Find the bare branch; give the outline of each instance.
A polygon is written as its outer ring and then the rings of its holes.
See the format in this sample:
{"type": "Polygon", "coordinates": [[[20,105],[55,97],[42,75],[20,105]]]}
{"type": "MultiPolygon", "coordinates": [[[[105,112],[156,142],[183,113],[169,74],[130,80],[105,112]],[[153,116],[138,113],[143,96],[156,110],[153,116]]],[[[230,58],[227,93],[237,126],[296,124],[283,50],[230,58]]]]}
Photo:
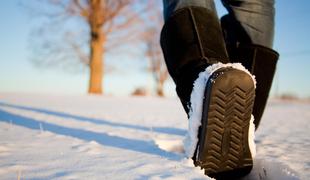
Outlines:
{"type": "Polygon", "coordinates": [[[168,77],[168,72],[165,65],[161,49],[159,44],[160,32],[163,22],[159,7],[155,8],[154,3],[156,3],[156,1],[155,0],[151,0],[149,6],[148,15],[145,19],[145,25],[147,26],[146,30],[143,34],[142,36],[145,42],[146,48],[146,49],[145,53],[149,60],[149,69],[153,76],[156,84],[156,91],[159,96],[163,96],[163,86],[168,77]]]}
{"type": "Polygon", "coordinates": [[[66,40],[67,42],[70,46],[74,52],[78,57],[81,62],[82,63],[86,65],[89,65],[89,59],[88,55],[87,55],[82,51],[81,47],[77,44],[71,39],[70,40],[69,36],[66,36],[66,40]]]}
{"type": "MultiPolygon", "coordinates": [[[[47,67],[68,65],[85,66],[97,73],[97,80],[103,76],[104,56],[108,53],[117,52],[119,53],[129,49],[124,47],[132,46],[134,42],[136,46],[140,46],[139,41],[143,28],[140,27],[144,24],[142,16],[144,16],[141,12],[146,13],[145,8],[148,1],[136,0],[36,0],[37,5],[32,13],[39,17],[41,23],[33,34],[31,42],[35,47],[33,58],[39,63],[47,65],[47,67]],[[134,4],[139,1],[142,4],[134,4]],[[95,69],[100,66],[101,69],[95,69]],[[95,60],[97,62],[92,64],[95,60]]],[[[134,55],[134,52],[125,52],[129,54],[134,55]]],[[[110,68],[104,67],[105,70],[110,68]]]]}

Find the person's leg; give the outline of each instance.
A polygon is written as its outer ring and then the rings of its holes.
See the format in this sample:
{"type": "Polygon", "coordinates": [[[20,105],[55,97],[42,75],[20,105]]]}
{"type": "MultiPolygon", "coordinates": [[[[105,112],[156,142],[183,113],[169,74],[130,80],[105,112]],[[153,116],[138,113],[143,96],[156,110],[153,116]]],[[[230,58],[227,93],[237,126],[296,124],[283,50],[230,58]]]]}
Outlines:
{"type": "Polygon", "coordinates": [[[257,128],[259,124],[265,108],[271,87],[279,54],[271,49],[273,44],[274,34],[274,19],[275,13],[274,4],[274,0],[222,0],[222,2],[227,9],[229,13],[221,18],[221,22],[226,44],[226,46],[231,62],[241,62],[251,73],[255,75],[257,83],[256,92],[256,96],[253,110],[253,114],[255,119],[254,122],[257,128]]]}
{"type": "Polygon", "coordinates": [[[185,139],[185,151],[188,157],[194,159],[194,164],[204,169],[206,174],[217,179],[221,179],[225,178],[230,179],[235,176],[240,176],[247,173],[251,170],[253,162],[253,154],[248,140],[252,110],[254,99],[255,90],[254,81],[250,73],[244,69],[241,65],[230,64],[219,20],[214,9],[214,5],[206,7],[206,2],[213,3],[212,1],[197,1],[199,0],[186,1],[182,0],[176,1],[165,1],[166,19],[161,34],[161,45],[168,70],[176,85],[176,91],[189,117],[189,128],[188,133],[185,139]]]}
{"type": "Polygon", "coordinates": [[[208,9],[215,12],[216,11],[215,6],[213,0],[163,0],[163,4],[164,8],[163,12],[164,14],[164,19],[166,20],[177,10],[182,8],[191,6],[207,8],[208,9]]]}
{"type": "Polygon", "coordinates": [[[226,32],[226,43],[231,44],[235,44],[239,43],[244,44],[254,44],[272,48],[274,36],[274,19],[275,13],[274,4],[274,0],[222,0],[223,5],[225,6],[229,13],[229,14],[223,17],[230,21],[230,26],[226,32]]]}

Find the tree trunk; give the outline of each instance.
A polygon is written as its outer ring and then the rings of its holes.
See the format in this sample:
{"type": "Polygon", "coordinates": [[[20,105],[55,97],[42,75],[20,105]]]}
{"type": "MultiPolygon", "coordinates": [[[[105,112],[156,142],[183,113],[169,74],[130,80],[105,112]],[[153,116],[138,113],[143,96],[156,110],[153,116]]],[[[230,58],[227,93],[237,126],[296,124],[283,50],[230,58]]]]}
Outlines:
{"type": "Polygon", "coordinates": [[[102,84],[103,82],[103,41],[103,37],[98,37],[103,35],[99,35],[99,36],[94,38],[92,34],[92,36],[90,44],[90,69],[89,90],[87,91],[90,93],[98,94],[102,94],[103,92],[102,84]]]}
{"type": "Polygon", "coordinates": [[[104,51],[103,46],[105,42],[105,37],[103,33],[101,28],[102,14],[100,7],[101,7],[101,1],[99,0],[92,0],[91,2],[91,6],[92,12],[89,19],[90,31],[90,63],[89,65],[90,71],[89,86],[88,93],[97,94],[103,94],[103,87],[102,89],[103,80],[104,66],[103,55],[104,51]]]}
{"type": "Polygon", "coordinates": [[[158,81],[157,84],[156,92],[158,96],[163,97],[164,95],[163,86],[163,82],[158,81]]]}

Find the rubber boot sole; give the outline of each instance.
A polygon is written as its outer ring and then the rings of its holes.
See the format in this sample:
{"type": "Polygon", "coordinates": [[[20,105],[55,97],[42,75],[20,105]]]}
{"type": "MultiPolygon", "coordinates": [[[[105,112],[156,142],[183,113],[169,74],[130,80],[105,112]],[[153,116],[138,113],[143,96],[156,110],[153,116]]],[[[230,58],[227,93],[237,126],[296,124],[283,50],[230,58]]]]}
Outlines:
{"type": "Polygon", "coordinates": [[[230,179],[243,176],[247,174],[251,171],[253,164],[252,158],[248,141],[249,129],[255,94],[255,86],[251,76],[243,71],[231,68],[223,68],[212,74],[207,83],[204,99],[202,119],[201,125],[198,136],[199,138],[195,154],[193,158],[196,166],[199,166],[205,170],[205,174],[216,179],[230,179]]]}

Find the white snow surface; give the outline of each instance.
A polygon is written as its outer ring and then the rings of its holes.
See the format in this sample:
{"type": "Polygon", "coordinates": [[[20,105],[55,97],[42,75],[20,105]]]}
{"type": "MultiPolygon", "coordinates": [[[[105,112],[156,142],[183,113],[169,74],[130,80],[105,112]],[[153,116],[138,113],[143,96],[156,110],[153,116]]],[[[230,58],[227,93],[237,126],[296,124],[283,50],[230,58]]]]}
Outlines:
{"type": "MultiPolygon", "coordinates": [[[[216,63],[206,68],[205,71],[201,72],[196,80],[195,80],[190,100],[191,101],[189,109],[190,109],[189,115],[188,128],[188,132],[184,140],[184,147],[187,157],[193,157],[198,141],[198,130],[201,125],[201,117],[203,109],[203,101],[204,97],[205,89],[207,82],[213,73],[219,69],[229,67],[240,70],[245,72],[251,76],[253,80],[254,86],[256,86],[256,81],[254,76],[240,63],[229,63],[225,64],[221,63],[216,63]]],[[[249,130],[252,130],[249,135],[249,139],[250,149],[252,157],[255,157],[255,153],[254,132],[255,128],[251,122],[249,130]]],[[[250,121],[253,122],[253,119],[250,121]]]]}
{"type": "MultiPolygon", "coordinates": [[[[178,99],[171,98],[139,97],[115,97],[82,95],[78,96],[0,93],[0,180],[23,179],[142,179],[209,179],[200,169],[193,166],[192,161],[186,158],[183,147],[182,141],[186,133],[187,125],[186,115],[178,99]]],[[[242,179],[307,179],[310,175],[310,158],[309,154],[310,144],[309,124],[310,114],[310,103],[279,101],[270,101],[260,127],[256,134],[257,154],[252,172],[242,179]]]]}
{"type": "Polygon", "coordinates": [[[249,138],[248,136],[248,142],[250,147],[250,151],[251,153],[252,159],[254,159],[256,155],[256,151],[255,136],[255,130],[254,117],[252,114],[251,116],[249,130],[248,134],[249,138]]]}

